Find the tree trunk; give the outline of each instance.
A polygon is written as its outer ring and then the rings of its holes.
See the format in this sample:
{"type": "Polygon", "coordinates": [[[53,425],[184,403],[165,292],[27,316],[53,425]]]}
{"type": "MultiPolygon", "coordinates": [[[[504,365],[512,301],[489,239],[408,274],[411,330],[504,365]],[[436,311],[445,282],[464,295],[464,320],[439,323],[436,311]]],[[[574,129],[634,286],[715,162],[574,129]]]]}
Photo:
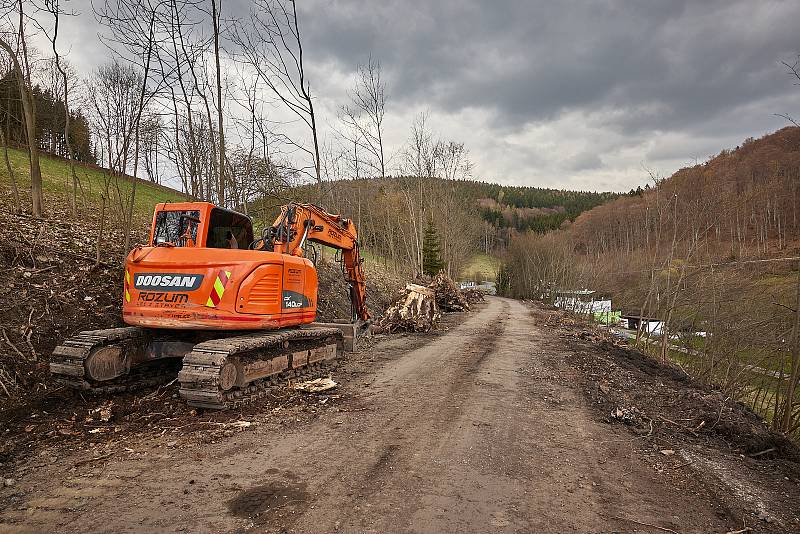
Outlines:
{"type": "MultiPolygon", "coordinates": [[[[96,261],[95,266],[99,266],[101,259],[102,238],[104,230],[105,215],[106,207],[106,199],[108,192],[108,188],[107,186],[104,194],[103,192],[98,232],[96,246],[96,261]]],[[[108,184],[108,180],[105,176],[106,180],[106,184],[108,184]]]]}
{"type": "Polygon", "coordinates": [[[217,106],[219,138],[219,163],[218,186],[218,202],[220,206],[225,207],[225,145],[222,102],[221,72],[219,50],[219,21],[216,0],[211,0],[212,6],[212,14],[214,34],[214,49],[216,66],[217,88],[217,106]]]}
{"type": "Polygon", "coordinates": [[[51,41],[55,59],[56,67],[62,77],[64,88],[64,106],[65,112],[64,135],[68,161],[69,163],[70,175],[72,179],[72,188],[70,202],[71,213],[74,218],[77,213],[77,196],[78,180],[76,174],[70,137],[70,114],[68,100],[69,95],[68,84],[68,77],[60,62],[60,55],[57,50],[56,45],[59,26],[59,10],[57,2],[54,8],[54,29],[51,41]]]}
{"type": "Polygon", "coordinates": [[[42,178],[39,159],[38,144],[36,136],[36,113],[35,106],[17,57],[13,49],[0,37],[0,46],[9,54],[16,72],[20,89],[28,148],[30,166],[32,213],[33,217],[42,217],[43,210],[42,178]]]}
{"type": "Polygon", "coordinates": [[[156,14],[153,12],[150,22],[149,28],[150,30],[144,71],[139,99],[137,114],[135,118],[134,131],[134,160],[130,199],[127,208],[127,214],[125,218],[124,233],[124,246],[123,255],[127,254],[130,246],[130,237],[136,194],[137,177],[140,139],[140,126],[141,118],[145,104],[146,92],[151,59],[154,42],[153,38],[155,18],[156,14]]]}
{"type": "Polygon", "coordinates": [[[4,158],[12,189],[14,201],[14,213],[21,214],[21,203],[15,175],[8,154],[8,138],[5,133],[0,130],[0,140],[2,140],[3,146],[4,158]]]}

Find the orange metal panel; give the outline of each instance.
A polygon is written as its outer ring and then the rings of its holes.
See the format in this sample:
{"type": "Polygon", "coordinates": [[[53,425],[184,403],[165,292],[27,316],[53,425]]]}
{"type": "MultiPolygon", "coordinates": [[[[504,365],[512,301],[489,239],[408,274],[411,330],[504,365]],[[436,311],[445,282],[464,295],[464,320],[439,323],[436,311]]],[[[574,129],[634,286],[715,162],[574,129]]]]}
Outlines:
{"type": "Polygon", "coordinates": [[[282,284],[283,266],[279,264],[266,264],[257,268],[244,280],[239,288],[237,302],[237,309],[238,313],[255,314],[281,314],[282,292],[282,284]]]}

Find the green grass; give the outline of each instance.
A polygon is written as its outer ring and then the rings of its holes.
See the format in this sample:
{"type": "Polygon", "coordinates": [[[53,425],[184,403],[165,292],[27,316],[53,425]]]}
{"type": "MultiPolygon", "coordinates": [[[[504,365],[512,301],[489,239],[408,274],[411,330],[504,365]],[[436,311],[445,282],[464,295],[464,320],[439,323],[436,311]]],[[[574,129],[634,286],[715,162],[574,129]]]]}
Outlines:
{"type": "MultiPolygon", "coordinates": [[[[53,197],[58,198],[58,204],[66,206],[66,202],[71,194],[72,183],[68,162],[41,153],[40,164],[42,175],[45,211],[52,205],[53,197]]],[[[85,210],[94,210],[99,208],[108,177],[100,170],[76,164],[76,172],[80,185],[78,192],[78,205],[85,210]]],[[[151,218],[154,205],[160,202],[186,201],[186,197],[176,191],[145,182],[139,181],[136,188],[136,197],[134,206],[137,217],[151,218]]],[[[16,149],[9,149],[9,156],[23,203],[23,210],[28,209],[30,184],[30,170],[27,152],[16,149]]],[[[127,178],[112,178],[109,182],[110,211],[120,207],[120,198],[127,202],[133,182],[127,178]]],[[[11,185],[4,161],[0,161],[0,184],[10,195],[11,185]]]]}
{"type": "Polygon", "coordinates": [[[493,281],[497,278],[497,273],[500,267],[501,260],[497,257],[482,253],[475,254],[461,271],[460,279],[472,279],[477,272],[480,276],[481,280],[486,280],[493,281]]]}
{"type": "Polygon", "coordinates": [[[593,315],[594,320],[604,325],[614,325],[619,322],[622,312],[620,311],[612,311],[610,312],[594,312],[593,315]]]}

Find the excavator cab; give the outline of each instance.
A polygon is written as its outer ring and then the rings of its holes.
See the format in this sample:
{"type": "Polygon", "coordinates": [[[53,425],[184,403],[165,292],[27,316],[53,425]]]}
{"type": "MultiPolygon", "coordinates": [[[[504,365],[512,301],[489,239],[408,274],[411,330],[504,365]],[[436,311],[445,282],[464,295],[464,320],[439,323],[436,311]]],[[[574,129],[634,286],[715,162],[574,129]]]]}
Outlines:
{"type": "Polygon", "coordinates": [[[243,214],[211,205],[198,204],[194,206],[199,209],[183,209],[182,205],[165,203],[157,206],[155,211],[150,246],[204,247],[211,248],[246,248],[253,240],[253,231],[251,219],[243,214]],[[198,230],[203,229],[198,242],[198,230]]]}

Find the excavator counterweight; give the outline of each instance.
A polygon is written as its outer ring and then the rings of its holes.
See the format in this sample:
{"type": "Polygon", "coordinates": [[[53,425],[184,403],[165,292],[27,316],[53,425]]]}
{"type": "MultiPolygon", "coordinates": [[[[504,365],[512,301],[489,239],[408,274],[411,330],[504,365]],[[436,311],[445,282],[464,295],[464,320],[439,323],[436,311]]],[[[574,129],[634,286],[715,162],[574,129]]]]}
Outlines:
{"type": "Polygon", "coordinates": [[[342,330],[328,326],[315,326],[318,284],[315,264],[304,256],[310,241],[341,250],[344,276],[349,284],[354,323],[365,324],[371,319],[366,304],[365,280],[355,227],[352,221],[308,203],[284,205],[276,221],[255,240],[251,221],[248,216],[203,202],[162,203],[155,207],[149,243],[132,249],[125,262],[122,314],[127,327],[78,333],[54,350],[50,372],[67,385],[87,390],[114,391],[149,382],[160,375],[153,364],[181,360],[180,392],[190,405],[218,409],[235,406],[259,396],[272,381],[312,370],[343,351],[342,330]]]}

